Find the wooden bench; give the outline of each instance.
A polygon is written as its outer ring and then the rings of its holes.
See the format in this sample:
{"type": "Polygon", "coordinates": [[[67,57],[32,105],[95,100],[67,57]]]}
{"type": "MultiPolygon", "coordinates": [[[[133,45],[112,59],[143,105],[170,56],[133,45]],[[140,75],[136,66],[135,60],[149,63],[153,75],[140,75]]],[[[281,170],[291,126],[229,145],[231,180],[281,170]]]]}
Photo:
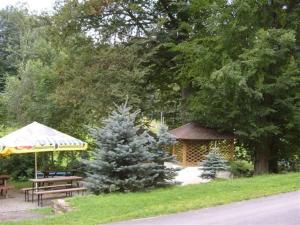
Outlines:
{"type": "Polygon", "coordinates": [[[33,194],[38,196],[38,206],[41,206],[42,208],[43,202],[43,196],[47,194],[52,194],[65,193],[67,197],[68,196],[72,196],[73,192],[77,192],[77,193],[81,192],[83,196],[84,193],[87,189],[84,187],[77,187],[75,188],[60,189],[54,190],[38,191],[34,191],[33,194]]]}
{"type": "Polygon", "coordinates": [[[10,185],[4,185],[6,186],[2,185],[0,187],[0,195],[5,197],[6,198],[7,198],[8,190],[14,189],[14,186],[10,185]]]}
{"type": "MultiPolygon", "coordinates": [[[[22,188],[21,191],[24,192],[24,196],[25,202],[29,201],[29,193],[32,192],[39,190],[52,189],[56,190],[54,189],[67,188],[72,187],[72,185],[70,184],[60,184],[62,185],[57,185],[45,186],[34,188],[22,188]]],[[[33,194],[32,196],[32,203],[33,201],[33,194]]]]}

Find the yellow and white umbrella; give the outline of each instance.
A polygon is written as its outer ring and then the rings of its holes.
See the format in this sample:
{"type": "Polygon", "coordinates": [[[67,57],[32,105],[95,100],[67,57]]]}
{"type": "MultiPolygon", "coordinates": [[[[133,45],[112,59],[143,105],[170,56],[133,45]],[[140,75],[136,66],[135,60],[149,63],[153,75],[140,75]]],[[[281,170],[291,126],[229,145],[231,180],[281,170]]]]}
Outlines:
{"type": "Polygon", "coordinates": [[[81,150],[87,150],[87,143],[49,127],[46,126],[37,122],[34,122],[3,137],[0,140],[0,156],[7,156],[11,154],[18,154],[35,153],[35,178],[37,178],[37,153],[42,152],[66,151],[81,150]]]}

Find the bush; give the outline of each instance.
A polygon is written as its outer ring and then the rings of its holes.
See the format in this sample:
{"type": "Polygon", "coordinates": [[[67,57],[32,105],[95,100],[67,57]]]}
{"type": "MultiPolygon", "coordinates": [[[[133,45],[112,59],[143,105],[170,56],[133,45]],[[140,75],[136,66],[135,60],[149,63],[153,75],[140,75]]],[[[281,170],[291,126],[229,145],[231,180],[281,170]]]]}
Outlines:
{"type": "Polygon", "coordinates": [[[241,160],[250,161],[251,159],[251,155],[249,151],[250,150],[240,145],[236,146],[235,147],[235,153],[234,153],[236,161],[237,160],[241,160]]]}
{"type": "Polygon", "coordinates": [[[290,159],[283,159],[278,162],[278,168],[279,172],[299,172],[300,170],[300,159],[296,156],[290,159]]]}
{"type": "Polygon", "coordinates": [[[254,172],[254,168],[253,164],[245,160],[235,160],[230,162],[230,171],[233,175],[235,177],[249,177],[253,176],[254,172]]]}

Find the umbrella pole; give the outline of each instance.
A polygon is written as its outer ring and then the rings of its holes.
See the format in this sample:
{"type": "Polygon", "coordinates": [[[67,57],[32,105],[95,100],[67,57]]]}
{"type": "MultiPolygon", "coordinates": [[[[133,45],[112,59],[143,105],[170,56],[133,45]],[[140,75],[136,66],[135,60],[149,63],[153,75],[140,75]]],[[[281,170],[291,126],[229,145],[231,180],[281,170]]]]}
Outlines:
{"type": "MultiPolygon", "coordinates": [[[[37,176],[37,152],[35,152],[35,179],[39,178],[37,176]]],[[[35,188],[37,188],[37,183],[35,183],[35,188]]]]}
{"type": "Polygon", "coordinates": [[[35,179],[37,179],[37,152],[35,152],[35,179]]]}

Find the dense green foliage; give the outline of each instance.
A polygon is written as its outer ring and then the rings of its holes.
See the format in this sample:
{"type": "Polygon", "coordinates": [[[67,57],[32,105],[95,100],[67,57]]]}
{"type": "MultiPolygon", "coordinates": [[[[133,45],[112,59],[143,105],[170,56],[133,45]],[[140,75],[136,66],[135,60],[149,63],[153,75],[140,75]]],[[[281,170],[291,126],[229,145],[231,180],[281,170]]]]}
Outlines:
{"type": "Polygon", "coordinates": [[[35,120],[82,138],[88,141],[88,133],[85,125],[94,126],[111,112],[114,103],[118,104],[124,101],[125,96],[129,96],[129,103],[133,106],[141,109],[143,117],[150,119],[159,119],[162,111],[168,125],[172,128],[193,119],[207,126],[226,131],[235,131],[238,136],[238,144],[247,150],[249,156],[255,164],[255,173],[278,172],[277,161],[282,160],[287,161],[292,160],[299,155],[300,109],[300,52],[300,6],[298,1],[276,0],[240,0],[226,1],[194,0],[190,1],[142,0],[136,1],[102,0],[70,1],[58,1],[53,15],[31,15],[24,9],[7,8],[0,11],[0,52],[2,56],[0,62],[0,91],[2,90],[0,106],[2,124],[10,126],[19,126],[35,120]]]}
{"type": "Polygon", "coordinates": [[[168,134],[166,129],[158,133],[157,138],[151,136],[146,129],[142,130],[142,126],[137,124],[137,119],[138,111],[132,113],[130,107],[125,103],[115,109],[108,118],[103,121],[103,128],[99,128],[91,129],[92,136],[95,140],[97,146],[92,155],[92,160],[84,160],[88,170],[86,182],[89,188],[96,194],[112,192],[126,192],[139,191],[163,185],[165,185],[173,179],[175,175],[175,170],[165,167],[164,163],[169,161],[173,158],[167,156],[167,152],[160,148],[174,143],[173,138],[168,134]]]}
{"type": "MultiPolygon", "coordinates": [[[[76,209],[68,213],[48,217],[34,220],[22,221],[22,225],[51,225],[55,224],[74,225],[83,225],[106,224],[111,222],[139,218],[149,217],[208,207],[254,198],[285,192],[300,190],[300,178],[299,173],[291,173],[283,175],[267,175],[250,178],[245,178],[223,181],[214,181],[209,183],[156,189],[148,192],[128,193],[116,193],[99,196],[91,195],[84,197],[77,197],[70,200],[71,205],[76,209]]],[[[20,220],[15,222],[8,222],[0,223],[2,225],[7,225],[20,224],[20,220]]]]}
{"type": "Polygon", "coordinates": [[[29,176],[30,177],[34,177],[34,155],[26,155],[22,157],[18,156],[13,156],[9,158],[0,158],[0,168],[1,174],[10,174],[11,178],[15,180],[27,180],[29,176]]]}
{"type": "Polygon", "coordinates": [[[229,171],[232,173],[233,177],[251,177],[253,175],[254,171],[254,169],[253,164],[252,164],[245,160],[236,160],[234,161],[230,161],[229,164],[229,171]]]}

